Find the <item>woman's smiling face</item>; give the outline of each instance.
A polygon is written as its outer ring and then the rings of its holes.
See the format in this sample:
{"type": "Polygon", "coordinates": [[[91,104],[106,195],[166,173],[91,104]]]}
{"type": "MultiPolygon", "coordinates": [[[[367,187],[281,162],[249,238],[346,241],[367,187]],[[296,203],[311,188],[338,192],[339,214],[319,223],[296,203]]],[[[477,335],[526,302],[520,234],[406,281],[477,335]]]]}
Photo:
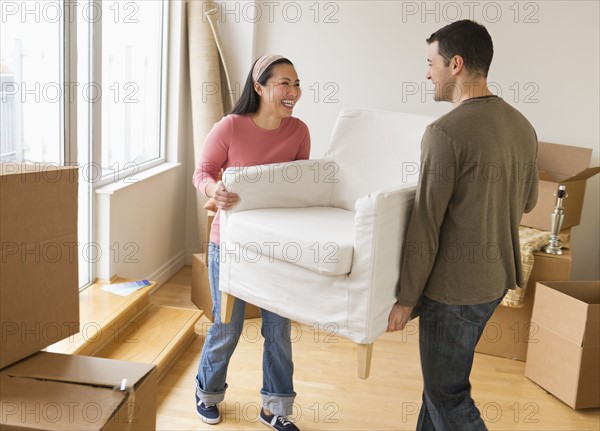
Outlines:
{"type": "Polygon", "coordinates": [[[288,64],[278,64],[273,67],[272,74],[264,86],[260,86],[261,91],[259,93],[261,100],[262,108],[272,114],[282,118],[291,116],[295,105],[301,96],[300,82],[294,67],[288,64]]]}

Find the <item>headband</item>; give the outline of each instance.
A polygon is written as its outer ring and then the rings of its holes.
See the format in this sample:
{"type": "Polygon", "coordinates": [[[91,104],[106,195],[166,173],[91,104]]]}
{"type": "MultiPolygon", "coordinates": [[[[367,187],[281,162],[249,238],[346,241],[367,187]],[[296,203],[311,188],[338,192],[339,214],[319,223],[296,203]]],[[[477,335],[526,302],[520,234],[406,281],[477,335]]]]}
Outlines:
{"type": "Polygon", "coordinates": [[[254,66],[252,76],[254,81],[257,82],[260,77],[271,64],[276,61],[280,59],[285,58],[283,56],[270,54],[271,55],[265,55],[259,58],[256,62],[254,66]]]}

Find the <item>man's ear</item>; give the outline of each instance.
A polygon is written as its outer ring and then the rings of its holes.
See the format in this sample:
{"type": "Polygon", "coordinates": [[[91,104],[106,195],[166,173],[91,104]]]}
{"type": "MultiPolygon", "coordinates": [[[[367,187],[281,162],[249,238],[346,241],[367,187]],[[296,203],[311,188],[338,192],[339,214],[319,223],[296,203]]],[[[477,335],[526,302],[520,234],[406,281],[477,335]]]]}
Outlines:
{"type": "Polygon", "coordinates": [[[463,57],[459,55],[455,55],[451,60],[450,62],[451,70],[453,75],[457,75],[463,70],[464,66],[464,61],[463,57]]]}

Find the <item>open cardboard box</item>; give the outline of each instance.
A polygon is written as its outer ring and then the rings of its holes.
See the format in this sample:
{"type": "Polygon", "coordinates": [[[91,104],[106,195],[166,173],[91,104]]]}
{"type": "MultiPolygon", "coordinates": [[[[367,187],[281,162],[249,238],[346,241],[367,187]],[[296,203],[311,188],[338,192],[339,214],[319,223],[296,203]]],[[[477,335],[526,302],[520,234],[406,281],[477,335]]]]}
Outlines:
{"type": "Polygon", "coordinates": [[[532,211],[523,215],[520,225],[536,228],[545,231],[551,231],[551,217],[556,201],[555,194],[560,183],[566,186],[567,197],[563,201],[564,217],[561,229],[566,229],[580,224],[582,210],[587,179],[600,172],[600,167],[589,167],[592,154],[592,149],[542,142],[538,142],[538,166],[540,179],[537,204],[532,211]]]}
{"type": "Polygon", "coordinates": [[[157,372],[154,365],[99,358],[40,352],[0,371],[0,402],[2,413],[0,420],[0,428],[4,430],[75,430],[79,431],[94,430],[154,430],[156,423],[157,372]],[[119,390],[123,379],[127,379],[125,390],[119,390]]]}
{"type": "Polygon", "coordinates": [[[78,172],[76,168],[41,164],[30,165],[11,163],[0,163],[0,312],[1,325],[0,350],[0,369],[63,339],[79,332],[78,248],[77,241],[77,216],[78,172]]]}
{"type": "Polygon", "coordinates": [[[563,282],[543,282],[537,284],[531,324],[531,338],[525,371],[526,376],[575,409],[600,407],[600,281],[567,281],[563,282]]]}

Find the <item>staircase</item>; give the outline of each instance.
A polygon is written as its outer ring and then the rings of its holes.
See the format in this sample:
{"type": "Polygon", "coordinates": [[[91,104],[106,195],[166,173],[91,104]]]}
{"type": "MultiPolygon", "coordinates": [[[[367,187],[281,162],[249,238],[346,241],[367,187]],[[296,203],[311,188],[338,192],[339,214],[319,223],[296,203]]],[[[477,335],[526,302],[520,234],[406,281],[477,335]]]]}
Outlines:
{"type": "MultiPolygon", "coordinates": [[[[101,283],[96,283],[80,293],[80,332],[47,348],[47,351],[63,353],[117,359],[135,362],[151,363],[156,365],[160,380],[180,355],[196,337],[194,326],[202,315],[203,311],[151,304],[149,297],[156,284],[152,284],[124,297],[103,291],[101,283]]],[[[128,280],[119,279],[113,282],[123,282],[128,280]]]]}

